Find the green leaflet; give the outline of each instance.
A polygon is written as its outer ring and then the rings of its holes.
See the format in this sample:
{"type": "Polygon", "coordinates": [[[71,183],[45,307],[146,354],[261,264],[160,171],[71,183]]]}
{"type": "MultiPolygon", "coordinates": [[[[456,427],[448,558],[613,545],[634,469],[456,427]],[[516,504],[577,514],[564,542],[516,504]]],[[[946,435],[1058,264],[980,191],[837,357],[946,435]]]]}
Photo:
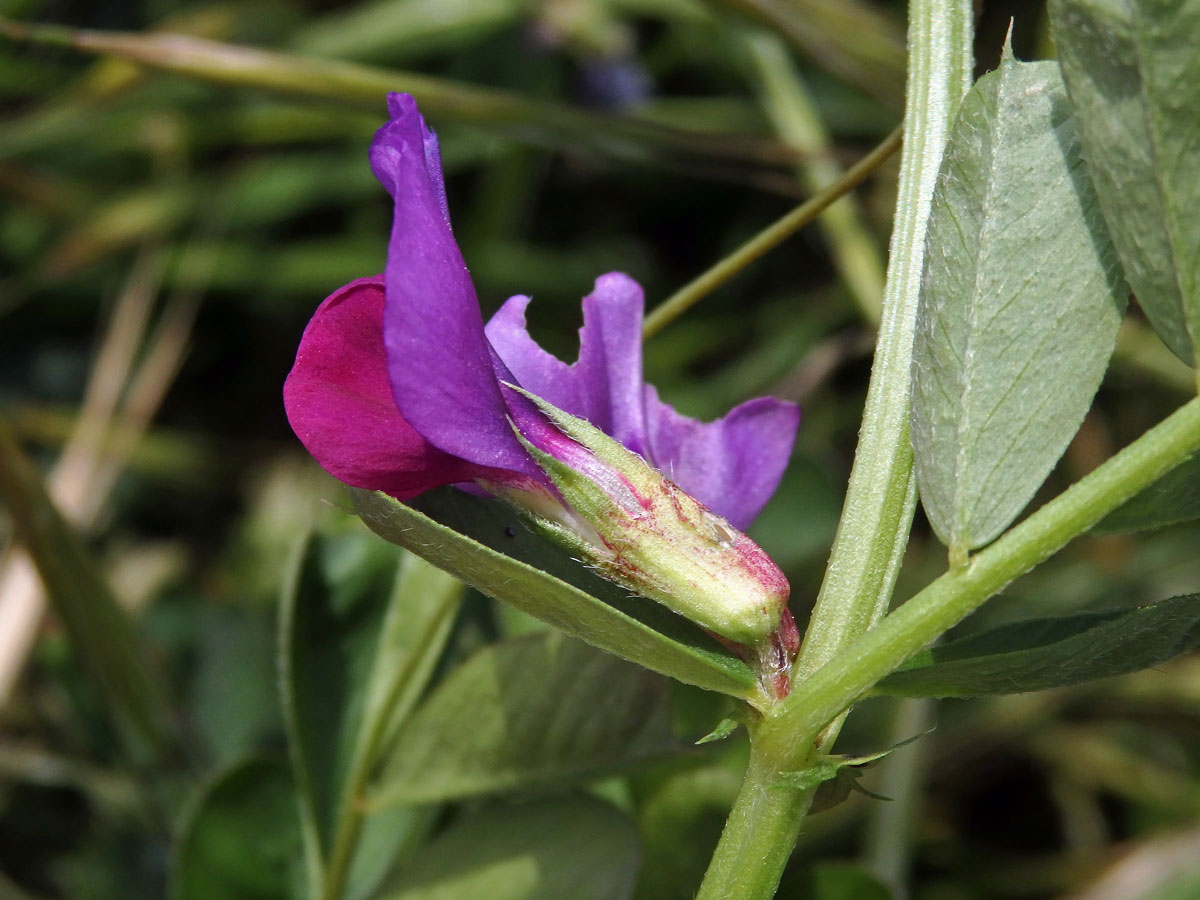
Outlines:
{"type": "Polygon", "coordinates": [[[1079,143],[1057,66],[1051,63],[1019,63],[1007,53],[999,68],[981,79],[964,100],[950,136],[933,202],[914,356],[913,448],[921,499],[934,528],[956,560],[999,535],[1028,503],[1077,430],[1099,385],[1112,352],[1127,293],[1081,158],[1079,143]]]}
{"type": "Polygon", "coordinates": [[[402,729],[368,801],[373,809],[399,802],[420,803],[458,798],[484,792],[522,790],[591,776],[678,752],[682,747],[672,734],[668,682],[662,677],[553,631],[485,647],[443,680],[402,729]]]}
{"type": "Polygon", "coordinates": [[[1128,610],[1032,620],[1003,626],[924,651],[911,659],[904,668],[883,679],[875,688],[876,693],[900,696],[964,697],[1037,691],[1130,672],[1157,665],[1200,644],[1200,594],[1191,594],[1128,610]]]}
{"type": "Polygon", "coordinates": [[[698,745],[713,742],[721,741],[733,734],[742,723],[740,719],[735,717],[728,717],[719,721],[717,725],[710,731],[694,742],[698,745]]]}
{"type": "Polygon", "coordinates": [[[1183,361],[1194,362],[1200,333],[1200,181],[1200,121],[1195,114],[1200,105],[1200,5],[1192,0],[1051,0],[1050,13],[1063,75],[1076,111],[1086,163],[1096,187],[1100,203],[1132,289],[1158,335],[1183,361]]]}
{"type": "Polygon", "coordinates": [[[558,548],[527,531],[517,514],[498,502],[490,503],[449,487],[421,496],[419,510],[380,493],[351,489],[356,510],[367,526],[385,539],[405,547],[467,583],[575,637],[648,668],[701,687],[747,699],[757,696],[757,686],[750,668],[698,628],[643,598],[629,596],[624,590],[592,574],[558,548]]]}
{"type": "Polygon", "coordinates": [[[479,809],[456,823],[425,848],[419,859],[404,869],[377,895],[380,900],[571,900],[627,900],[632,894],[641,859],[635,826],[613,807],[588,797],[571,797],[479,809]]]}

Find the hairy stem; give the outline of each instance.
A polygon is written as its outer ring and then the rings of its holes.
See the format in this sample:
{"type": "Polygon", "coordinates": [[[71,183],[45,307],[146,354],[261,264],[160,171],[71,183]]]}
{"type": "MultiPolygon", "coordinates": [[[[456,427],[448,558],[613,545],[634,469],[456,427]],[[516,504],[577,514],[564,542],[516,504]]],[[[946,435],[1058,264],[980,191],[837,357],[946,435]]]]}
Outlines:
{"type": "Polygon", "coordinates": [[[953,115],[970,84],[972,69],[972,5],[962,0],[912,0],[910,16],[908,93],[899,189],[879,334],[858,446],[842,514],[822,588],[819,593],[797,665],[796,678],[802,679],[833,657],[846,644],[869,629],[887,610],[915,505],[911,447],[909,442],[910,372],[926,232],[933,189],[953,115]]]}
{"type": "Polygon", "coordinates": [[[868,632],[857,638],[766,714],[754,729],[752,761],[698,896],[701,900],[767,900],[773,895],[812,798],[808,792],[790,786],[783,774],[810,766],[827,726],[911,655],[923,648],[1024,572],[1031,569],[1200,448],[1200,400],[1196,398],[971,559],[964,568],[944,574],[868,632]]]}
{"type": "Polygon", "coordinates": [[[751,758],[738,795],[696,900],[732,900],[736,898],[769,898],[773,896],[781,874],[795,844],[802,823],[811,802],[813,790],[796,788],[782,779],[780,760],[769,753],[766,745],[758,743],[752,734],[751,758]]]}
{"type": "MultiPolygon", "coordinates": [[[[972,5],[966,0],[911,0],[909,41],[910,52],[901,176],[878,341],[861,433],[845,504],[826,575],[794,674],[798,692],[768,711],[756,728],[754,756],[700,891],[700,900],[765,900],[773,896],[811,800],[810,794],[786,787],[782,772],[803,769],[818,752],[819,733],[860,695],[856,693],[810,728],[813,718],[806,675],[844,661],[850,676],[857,672],[855,655],[838,652],[867,632],[887,609],[916,501],[909,436],[910,370],[925,237],[933,188],[953,114],[971,82],[972,5]]],[[[838,691],[831,687],[814,702],[824,714],[838,691]]],[[[831,741],[834,727],[821,743],[831,741]]]]}

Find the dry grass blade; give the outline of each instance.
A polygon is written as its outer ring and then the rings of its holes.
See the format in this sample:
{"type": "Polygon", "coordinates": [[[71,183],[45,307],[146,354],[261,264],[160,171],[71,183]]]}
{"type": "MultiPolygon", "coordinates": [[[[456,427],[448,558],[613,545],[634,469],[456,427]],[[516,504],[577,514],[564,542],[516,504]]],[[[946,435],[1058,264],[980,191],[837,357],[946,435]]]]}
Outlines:
{"type": "MultiPolygon", "coordinates": [[[[161,248],[144,250],[121,294],[103,338],[81,408],[78,422],[46,484],[50,496],[68,522],[85,533],[94,526],[133,450],[164,400],[185,355],[199,301],[197,292],[180,292],[170,298],[149,341],[145,337],[154,301],[161,283],[166,255],[161,248]],[[144,342],[148,345],[138,367],[133,368],[144,342]]],[[[0,561],[0,707],[9,698],[32,650],[45,607],[45,594],[34,567],[24,551],[13,548],[0,561]]]]}
{"type": "Polygon", "coordinates": [[[776,140],[754,135],[710,133],[674,128],[633,116],[591,112],[568,105],[527,98],[511,92],[401,71],[292,55],[176,34],[93,31],[38,24],[28,25],[0,18],[0,35],[13,40],[59,46],[105,55],[217,83],[252,87],[357,106],[382,113],[384,96],[393,90],[415,95],[426,115],[488,128],[519,139],[575,151],[584,150],[642,162],[705,160],[735,161],[754,167],[776,168],[797,163],[797,153],[776,140]]]}
{"type": "MultiPolygon", "coordinates": [[[[105,442],[140,347],[163,273],[165,253],[160,248],[143,250],[118,299],[100,345],[76,425],[60,457],[47,478],[46,491],[67,521],[80,530],[88,531],[108,494],[96,492],[96,479],[103,462],[105,442]]],[[[45,594],[27,555],[14,547],[0,561],[0,706],[6,702],[21,674],[37,633],[45,606],[45,594]]]]}

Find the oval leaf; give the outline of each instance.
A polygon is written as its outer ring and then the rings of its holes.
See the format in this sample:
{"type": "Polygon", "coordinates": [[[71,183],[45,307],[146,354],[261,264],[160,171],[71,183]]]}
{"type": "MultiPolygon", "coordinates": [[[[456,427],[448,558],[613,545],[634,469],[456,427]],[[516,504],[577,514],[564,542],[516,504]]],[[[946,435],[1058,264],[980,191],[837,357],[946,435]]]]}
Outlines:
{"type": "Polygon", "coordinates": [[[459,798],[476,793],[520,789],[594,775],[679,751],[682,747],[672,734],[668,683],[662,677],[554,632],[547,632],[484,648],[446,678],[404,727],[370,799],[372,808],[398,801],[416,803],[459,798]]]}
{"type": "Polygon", "coordinates": [[[284,764],[271,759],[250,759],[232,766],[204,790],[186,821],[178,844],[172,872],[170,896],[175,900],[283,900],[302,896],[300,852],[301,844],[293,782],[284,764]]]}
{"type": "Polygon", "coordinates": [[[614,900],[631,898],[638,870],[640,853],[636,832],[631,822],[615,809],[592,798],[577,797],[482,809],[461,820],[430,844],[415,863],[403,870],[378,896],[380,900],[614,900]]]}
{"type": "Polygon", "coordinates": [[[697,686],[748,699],[758,695],[752,670],[696,626],[645,599],[629,596],[623,589],[598,577],[558,548],[526,530],[518,515],[497,502],[489,502],[450,488],[422,495],[417,509],[381,493],[350,489],[356,510],[368,527],[387,540],[404,547],[482,591],[595,646],[656,671],[697,686]]]}
{"type": "Polygon", "coordinates": [[[1089,407],[1112,352],[1127,295],[1085,169],[1058,68],[1052,63],[1018,63],[1007,52],[998,70],[984,76],[965,98],[950,136],[933,201],[914,355],[913,445],[920,495],[935,531],[956,555],[990,542],[1019,514],[1062,454],[1089,407]]]}
{"type": "Polygon", "coordinates": [[[1194,2],[1169,3],[1140,0],[1052,0],[1050,11],[1062,71],[1076,112],[1087,165],[1127,277],[1149,321],[1166,344],[1183,360],[1194,363],[1200,332],[1200,200],[1200,144],[1197,140],[1196,113],[1200,106],[1200,7],[1194,2]]]}
{"type": "Polygon", "coordinates": [[[875,689],[880,694],[915,697],[960,697],[1005,694],[1042,690],[1140,670],[1163,662],[1200,644],[1200,593],[1172,598],[1152,605],[1121,611],[1092,613],[1027,621],[1006,625],[936,647],[917,655],[902,669],[882,680],[875,689]]]}

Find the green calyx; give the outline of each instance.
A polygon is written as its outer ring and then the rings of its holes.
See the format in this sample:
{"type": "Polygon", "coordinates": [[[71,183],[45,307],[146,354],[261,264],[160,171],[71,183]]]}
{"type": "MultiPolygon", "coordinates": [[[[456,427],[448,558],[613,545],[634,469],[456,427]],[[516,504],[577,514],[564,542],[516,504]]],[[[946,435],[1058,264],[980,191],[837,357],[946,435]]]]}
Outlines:
{"type": "Polygon", "coordinates": [[[607,578],[678,613],[728,641],[747,646],[762,646],[778,628],[788,593],[787,580],[763,551],[743,534],[670,481],[647,462],[596,427],[515,386],[509,386],[530,400],[568,440],[547,453],[518,431],[519,440],[558,490],[572,514],[552,520],[532,509],[524,510],[546,533],[575,552],[607,578]]]}

